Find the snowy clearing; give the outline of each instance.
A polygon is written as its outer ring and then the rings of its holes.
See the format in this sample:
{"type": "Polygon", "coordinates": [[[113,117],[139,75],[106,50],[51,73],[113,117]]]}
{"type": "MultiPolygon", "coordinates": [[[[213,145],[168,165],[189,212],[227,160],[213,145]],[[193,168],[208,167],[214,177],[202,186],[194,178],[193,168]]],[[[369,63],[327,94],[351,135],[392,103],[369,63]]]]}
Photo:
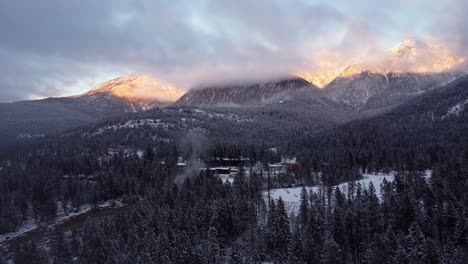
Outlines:
{"type": "MultiPolygon", "coordinates": [[[[271,199],[276,201],[281,197],[285,204],[286,208],[290,214],[297,214],[300,204],[300,198],[302,187],[295,187],[293,188],[286,188],[274,189],[270,190],[270,195],[271,199]]],[[[360,183],[363,189],[367,189],[370,183],[372,182],[376,190],[376,195],[380,198],[381,194],[381,190],[380,186],[384,179],[389,182],[391,182],[395,179],[396,172],[389,172],[391,173],[365,174],[363,175],[363,179],[354,182],[357,184],[360,183]]],[[[320,191],[321,186],[315,186],[311,187],[305,187],[308,193],[316,193],[320,191]]],[[[337,185],[343,194],[347,194],[348,182],[337,185]]],[[[433,171],[429,170],[426,170],[424,176],[426,179],[431,177],[433,171]]],[[[266,202],[268,201],[268,192],[263,192],[263,195],[266,202]]],[[[332,187],[335,188],[336,186],[332,187]]]]}

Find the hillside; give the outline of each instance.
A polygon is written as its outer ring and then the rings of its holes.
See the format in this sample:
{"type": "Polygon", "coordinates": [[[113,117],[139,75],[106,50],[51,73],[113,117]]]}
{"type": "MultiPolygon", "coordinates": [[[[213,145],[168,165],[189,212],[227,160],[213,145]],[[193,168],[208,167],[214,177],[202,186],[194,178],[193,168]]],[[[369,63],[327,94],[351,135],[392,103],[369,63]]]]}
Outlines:
{"type": "Polygon", "coordinates": [[[4,127],[0,132],[0,144],[10,143],[23,138],[40,137],[49,134],[57,133],[66,129],[91,124],[97,121],[107,118],[146,110],[167,105],[174,102],[182,95],[180,91],[170,85],[148,76],[142,75],[130,75],[114,79],[104,83],[82,95],[59,98],[51,98],[40,100],[0,104],[0,122],[4,127]]]}
{"type": "Polygon", "coordinates": [[[289,98],[289,93],[295,91],[303,89],[307,92],[314,94],[318,93],[318,88],[301,78],[291,78],[275,81],[269,81],[261,83],[230,85],[223,85],[204,87],[190,90],[175,103],[177,105],[204,106],[258,106],[282,101],[289,98]]]}

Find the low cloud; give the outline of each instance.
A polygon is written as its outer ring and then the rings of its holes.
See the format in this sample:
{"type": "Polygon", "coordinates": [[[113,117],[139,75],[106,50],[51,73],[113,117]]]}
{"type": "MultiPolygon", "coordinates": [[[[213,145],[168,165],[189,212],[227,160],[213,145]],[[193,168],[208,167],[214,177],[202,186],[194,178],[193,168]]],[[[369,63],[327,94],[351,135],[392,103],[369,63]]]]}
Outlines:
{"type": "Polygon", "coordinates": [[[123,74],[138,72],[150,73],[183,89],[188,89],[199,84],[241,79],[259,79],[287,75],[302,69],[314,71],[337,61],[341,63],[363,57],[367,57],[389,48],[391,44],[412,36],[441,38],[459,53],[466,53],[468,41],[463,19],[467,3],[461,0],[450,0],[446,6],[438,1],[383,1],[378,3],[368,0],[356,2],[337,0],[324,2],[305,0],[293,1],[241,0],[237,1],[199,0],[154,1],[148,0],[88,0],[67,2],[56,0],[17,0],[0,2],[0,76],[1,102],[48,96],[70,95],[82,92],[101,81],[123,74]],[[332,54],[330,62],[314,59],[332,54]]]}

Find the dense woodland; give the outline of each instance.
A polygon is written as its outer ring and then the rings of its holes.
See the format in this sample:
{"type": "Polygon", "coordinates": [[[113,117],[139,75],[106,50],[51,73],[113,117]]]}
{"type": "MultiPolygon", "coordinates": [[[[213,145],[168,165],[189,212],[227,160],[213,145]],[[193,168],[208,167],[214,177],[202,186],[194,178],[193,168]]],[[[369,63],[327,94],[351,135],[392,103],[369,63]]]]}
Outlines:
{"type": "Polygon", "coordinates": [[[240,173],[232,184],[223,184],[216,176],[204,173],[187,179],[182,185],[162,184],[154,188],[146,188],[141,200],[129,209],[110,219],[90,222],[81,229],[61,236],[47,252],[34,244],[26,244],[16,250],[15,263],[252,263],[267,261],[278,263],[466,263],[468,259],[468,230],[466,208],[466,176],[468,172],[468,162],[464,161],[455,163],[445,163],[435,168],[433,175],[428,181],[416,172],[398,175],[393,183],[387,182],[381,186],[364,189],[359,185],[350,184],[346,193],[339,189],[327,188],[316,194],[309,194],[304,190],[301,199],[300,213],[296,216],[287,216],[283,200],[266,202],[261,197],[261,180],[257,175],[247,178],[240,173]],[[381,201],[375,194],[375,188],[382,188],[383,193],[381,201]]]}
{"type": "Polygon", "coordinates": [[[466,213],[468,185],[468,110],[447,117],[447,109],[468,97],[468,79],[464,78],[453,84],[422,96],[383,115],[350,122],[337,127],[315,130],[317,124],[300,119],[296,113],[271,109],[263,110],[196,109],[188,107],[159,109],[107,121],[100,124],[18,144],[0,152],[0,234],[15,231],[29,218],[43,226],[54,220],[59,211],[74,211],[86,204],[96,205],[104,201],[122,199],[127,207],[112,218],[90,221],[73,231],[60,234],[47,249],[36,243],[21,243],[13,252],[14,263],[354,263],[468,263],[468,217],[466,213]],[[257,173],[240,172],[232,184],[226,183],[207,171],[182,173],[176,165],[179,158],[201,161],[208,166],[217,166],[219,158],[245,160],[245,166],[278,162],[283,156],[298,157],[300,170],[276,177],[263,177],[257,173]],[[273,188],[323,184],[321,193],[302,193],[299,215],[288,215],[283,202],[264,199],[261,192],[273,188]],[[362,171],[376,172],[388,170],[398,171],[395,181],[367,188],[351,184],[349,190],[344,191],[331,187],[342,182],[360,179],[362,171]],[[145,120],[149,118],[161,120],[163,125],[156,127],[143,123],[138,128],[98,129],[132,120],[145,120]],[[423,178],[420,172],[426,169],[434,170],[431,179],[423,178]],[[383,194],[380,199],[374,191],[381,188],[383,194]],[[141,158],[135,150],[143,150],[141,158]],[[117,153],[110,156],[109,149],[117,153]]]}

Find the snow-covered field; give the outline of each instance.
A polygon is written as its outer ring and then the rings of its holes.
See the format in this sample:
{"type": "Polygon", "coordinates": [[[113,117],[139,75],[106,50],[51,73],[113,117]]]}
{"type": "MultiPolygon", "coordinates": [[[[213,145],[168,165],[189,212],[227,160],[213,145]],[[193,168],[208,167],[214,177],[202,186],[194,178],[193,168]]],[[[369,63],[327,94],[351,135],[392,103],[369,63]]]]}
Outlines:
{"type": "MultiPolygon", "coordinates": [[[[284,202],[287,209],[289,213],[297,214],[300,204],[300,195],[303,187],[296,187],[294,188],[286,188],[274,189],[270,190],[270,196],[272,200],[277,200],[281,197],[284,202]]],[[[376,190],[376,194],[379,198],[381,195],[381,190],[380,186],[384,179],[389,182],[393,181],[395,177],[395,172],[391,172],[387,174],[382,173],[374,174],[364,174],[362,179],[354,182],[357,184],[360,183],[363,189],[367,189],[371,181],[376,190]]],[[[314,192],[315,193],[319,192],[321,187],[317,186],[311,187],[305,187],[308,193],[314,192]]],[[[343,194],[347,194],[348,183],[343,183],[338,185],[343,194]]],[[[430,178],[432,174],[432,170],[425,170],[425,178],[430,178]]],[[[263,195],[266,202],[268,199],[268,192],[264,192],[263,195]]],[[[332,187],[335,188],[336,186],[332,187]]]]}

